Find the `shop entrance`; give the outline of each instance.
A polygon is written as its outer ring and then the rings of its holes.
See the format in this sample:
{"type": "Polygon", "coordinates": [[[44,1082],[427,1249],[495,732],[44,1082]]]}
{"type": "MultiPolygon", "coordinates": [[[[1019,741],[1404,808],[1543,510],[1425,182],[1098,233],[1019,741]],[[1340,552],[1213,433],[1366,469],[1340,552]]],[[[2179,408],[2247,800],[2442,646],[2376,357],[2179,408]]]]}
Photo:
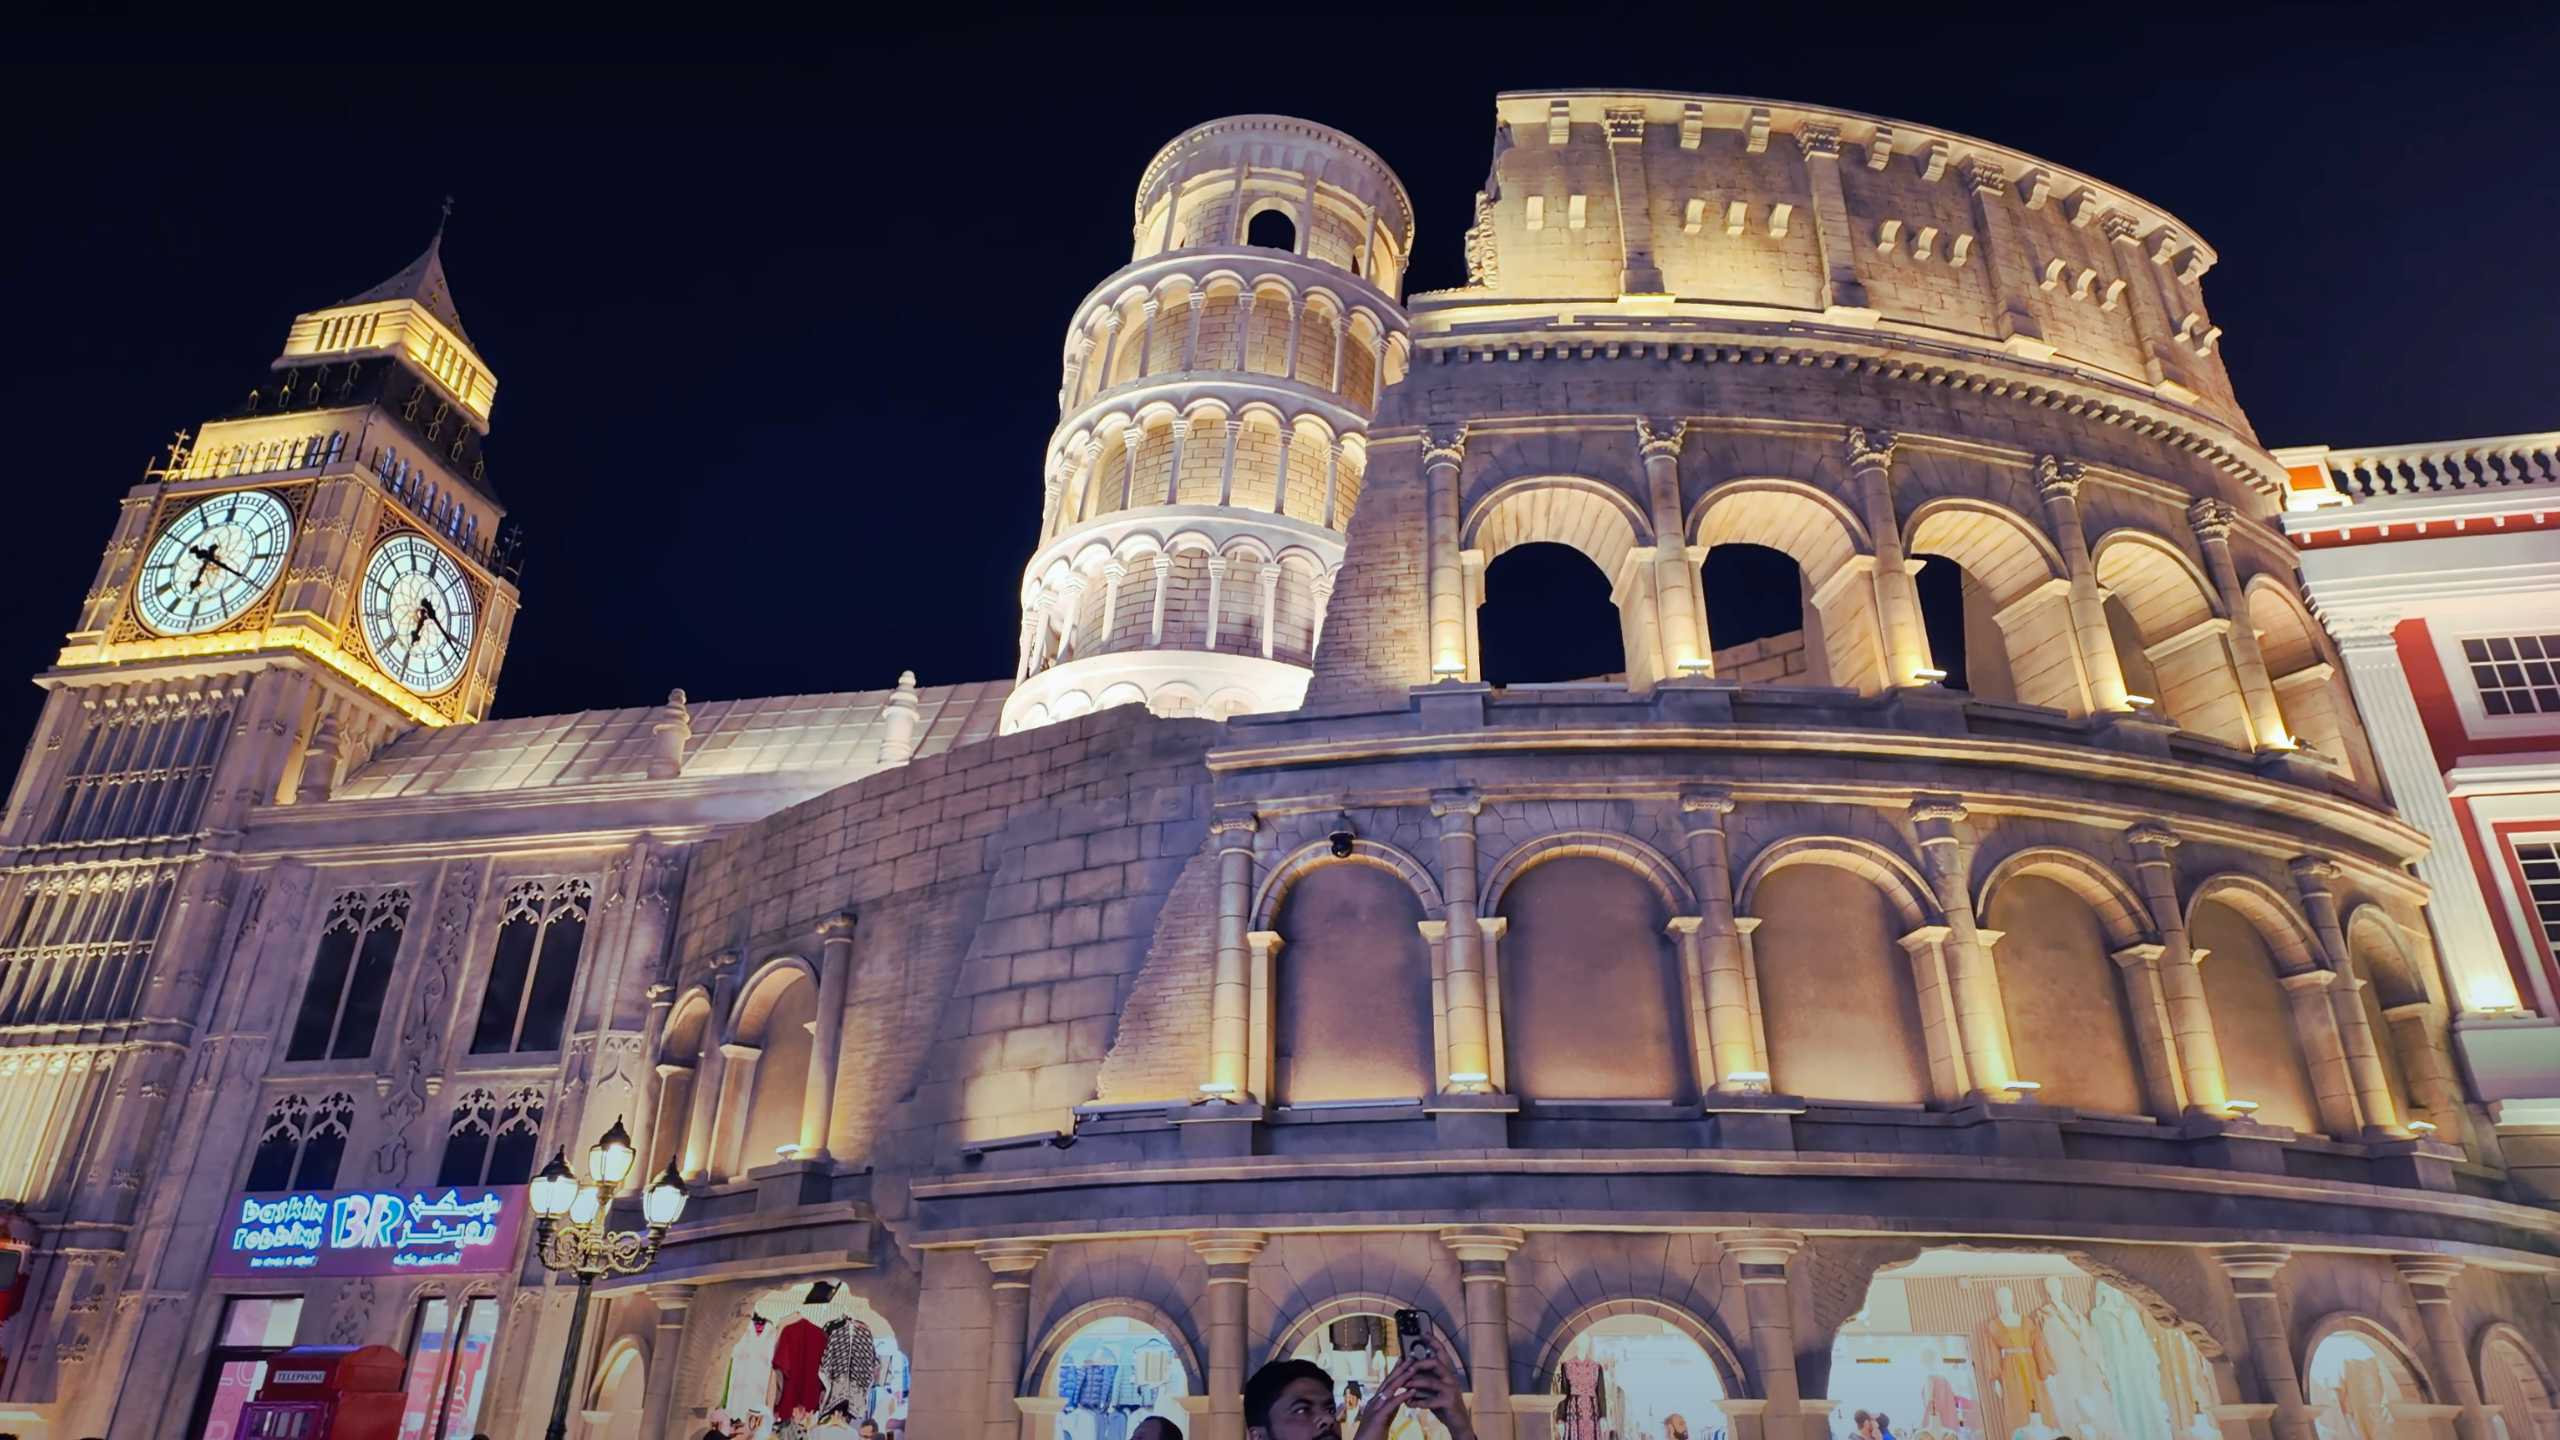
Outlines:
{"type": "Polygon", "coordinates": [[[2157,1318],[2121,1286],[2087,1272],[2064,1256],[1935,1249],[1910,1262],[1880,1270],[1869,1285],[1865,1306],[1838,1332],[1830,1377],[1831,1431],[1836,1440],[2055,1440],[2064,1436],[2107,1436],[2122,1440],[2220,1440],[2212,1371],[2191,1337],[2157,1318]]]}
{"type": "MultiPolygon", "coordinates": [[[[1353,1434],[1361,1410],[1402,1354],[1390,1309],[1376,1314],[1349,1314],[1319,1325],[1296,1347],[1291,1358],[1313,1361],[1333,1377],[1343,1434],[1353,1434]]],[[[1396,1419],[1388,1440],[1449,1440],[1445,1428],[1433,1417],[1407,1410],[1396,1419]]],[[[1447,1348],[1457,1343],[1451,1336],[1435,1336],[1447,1359],[1447,1348]]]]}
{"type": "Polygon", "coordinates": [[[1720,1367],[1695,1338],[1664,1318],[1641,1313],[1610,1316],[1594,1321],[1577,1334],[1557,1362],[1549,1391],[1557,1400],[1554,1435],[1565,1440],[1726,1440],[1729,1430],[1720,1404],[1728,1394],[1720,1367]]]}
{"type": "Polygon", "coordinates": [[[2401,1436],[2431,1433],[2431,1427],[2394,1412],[2404,1407],[2424,1404],[2426,1398],[2410,1367],[2386,1345],[2360,1330],[2340,1330],[2322,1338],[2313,1350],[2304,1377],[2306,1397],[2313,1410],[2318,1440],[2401,1440],[2401,1436]]]}
{"type": "Polygon", "coordinates": [[[1152,1325],[1126,1316],[1101,1317],[1077,1330],[1059,1350],[1044,1391],[1063,1402],[1054,1440],[1123,1440],[1144,1420],[1159,1415],[1187,1431],[1196,1424],[1182,1402],[1193,1393],[1191,1377],[1172,1343],[1152,1325]]]}
{"type": "Polygon", "coordinates": [[[772,1440],[789,1424],[792,1440],[853,1440],[865,1420],[874,1422],[883,1436],[902,1434],[909,1395],[909,1362],[886,1320],[841,1281],[823,1280],[782,1285],[759,1294],[728,1344],[711,1399],[714,1429],[739,1440],[772,1440]]]}
{"type": "Polygon", "coordinates": [[[236,1440],[241,1411],[267,1377],[268,1361],[293,1345],[303,1301],[299,1296],[285,1297],[234,1297],[226,1300],[215,1347],[210,1355],[187,1433],[199,1440],[236,1440]]]}

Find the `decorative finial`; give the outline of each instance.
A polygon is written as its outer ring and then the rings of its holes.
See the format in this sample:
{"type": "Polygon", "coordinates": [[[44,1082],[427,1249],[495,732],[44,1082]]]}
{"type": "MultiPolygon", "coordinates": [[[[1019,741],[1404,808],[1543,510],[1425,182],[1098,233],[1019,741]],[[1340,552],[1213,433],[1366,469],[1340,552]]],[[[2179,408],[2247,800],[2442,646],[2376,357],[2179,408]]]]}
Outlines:
{"type": "Polygon", "coordinates": [[[454,209],[454,197],[449,193],[442,198],[439,221],[435,235],[435,239],[440,242],[454,209]]]}

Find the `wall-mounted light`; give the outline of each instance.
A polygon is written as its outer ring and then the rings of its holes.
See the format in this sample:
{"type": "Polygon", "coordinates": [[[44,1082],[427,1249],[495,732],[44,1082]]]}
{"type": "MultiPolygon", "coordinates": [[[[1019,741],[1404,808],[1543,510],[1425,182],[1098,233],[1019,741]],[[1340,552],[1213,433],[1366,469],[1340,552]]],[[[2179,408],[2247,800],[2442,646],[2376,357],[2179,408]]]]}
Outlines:
{"type": "Polygon", "coordinates": [[[1942,684],[1948,677],[1949,672],[1941,668],[1929,667],[1921,667],[1912,671],[1914,679],[1931,684],[1942,684]]]}
{"type": "Polygon", "coordinates": [[[1771,1078],[1769,1072],[1756,1070],[1738,1070],[1726,1073],[1725,1079],[1726,1086],[1748,1093],[1767,1093],[1771,1078]]]}
{"type": "Polygon", "coordinates": [[[2407,1121],[2407,1128],[2412,1134],[2422,1138],[2438,1133],[2439,1127],[2431,1122],[2420,1120],[2407,1121]]]}
{"type": "Polygon", "coordinates": [[[2135,710],[2149,710],[2157,708],[2159,703],[2156,698],[2138,694],[2128,693],[2125,698],[2128,705],[2135,710]]]}
{"type": "Polygon", "coordinates": [[[1712,658],[1700,657],[1690,657],[1679,660],[1676,667],[1682,676],[1692,678],[1706,678],[1712,676],[1713,664],[1712,658]]]}
{"type": "Polygon", "coordinates": [[[1444,659],[1434,662],[1432,672],[1436,679],[1463,679],[1466,671],[1466,664],[1461,660],[1444,659]]]}
{"type": "Polygon", "coordinates": [[[1198,1088],[1203,1095],[1215,1098],[1228,1098],[1238,1093],[1239,1086],[1232,1082],[1213,1081],[1202,1083],[1198,1088]]]}
{"type": "Polygon", "coordinates": [[[1351,819],[1346,811],[1337,815],[1328,837],[1329,851],[1335,859],[1348,859],[1354,852],[1356,834],[1351,819]]]}
{"type": "Polygon", "coordinates": [[[2261,1109],[2260,1103],[2254,1100],[2237,1098],[2224,1101],[2224,1108],[2227,1114],[2238,1119],[2247,1120],[2261,1109]]]}
{"type": "Polygon", "coordinates": [[[2007,1082],[2002,1088],[2013,1103],[2025,1103],[2033,1101],[2042,1088],[2041,1083],[2030,1080],[2014,1079],[2007,1082]]]}

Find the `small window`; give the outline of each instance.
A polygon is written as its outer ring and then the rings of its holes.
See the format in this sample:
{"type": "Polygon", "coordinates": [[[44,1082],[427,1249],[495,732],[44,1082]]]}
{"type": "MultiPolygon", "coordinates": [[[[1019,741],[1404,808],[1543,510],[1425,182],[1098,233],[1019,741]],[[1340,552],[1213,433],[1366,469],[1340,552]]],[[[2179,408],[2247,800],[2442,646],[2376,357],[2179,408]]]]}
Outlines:
{"type": "Polygon", "coordinates": [[[545,1097],[539,1089],[527,1087],[510,1091],[503,1097],[489,1088],[475,1088],[459,1097],[449,1121],[448,1138],[436,1182],[439,1186],[512,1185],[527,1183],[534,1169],[545,1110],[545,1097]]]}
{"type": "Polygon", "coordinates": [[[1248,246],[1294,252],[1296,248],[1296,226],[1286,213],[1276,209],[1267,209],[1254,214],[1248,221],[1246,240],[1248,246]]]}
{"type": "Polygon", "coordinates": [[[252,1192],[327,1190],[333,1188],[355,1116],[352,1094],[337,1091],[314,1103],[301,1095],[289,1095],[278,1100],[268,1113],[245,1189],[252,1192]]]}
{"type": "Polygon", "coordinates": [[[286,1055],[287,1060],[356,1059],[370,1055],[411,902],[406,889],[393,887],[381,890],[350,890],[339,895],[331,905],[286,1055]]]}
{"type": "Polygon", "coordinates": [[[2461,641],[2463,652],[2486,714],[2491,717],[2560,713],[2560,634],[2485,637],[2461,641]]]}
{"type": "Polygon", "coordinates": [[[507,893],[487,986],[471,1046],[473,1054],[558,1050],[592,899],[592,884],[585,879],[519,881],[507,893]]]}
{"type": "Polygon", "coordinates": [[[2525,878],[2529,904],[2540,932],[2554,953],[2560,953],[2560,841],[2515,842],[2513,849],[2525,878]]]}

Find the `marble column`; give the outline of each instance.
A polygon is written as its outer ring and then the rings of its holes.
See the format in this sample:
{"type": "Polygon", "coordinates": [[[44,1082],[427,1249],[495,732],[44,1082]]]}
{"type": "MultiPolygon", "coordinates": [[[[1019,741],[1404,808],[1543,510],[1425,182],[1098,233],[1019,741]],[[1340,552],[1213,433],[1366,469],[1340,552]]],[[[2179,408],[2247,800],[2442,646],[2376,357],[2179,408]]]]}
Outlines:
{"type": "Polygon", "coordinates": [[[1028,1334],[1031,1276],[1047,1253],[1046,1244],[1024,1241],[991,1241],[976,1246],[975,1253],[993,1275],[987,1361],[983,1433],[986,1440],[1017,1440],[1020,1430],[1019,1413],[1013,1401],[1019,1391],[1028,1334]]]}
{"type": "Polygon", "coordinates": [[[734,1179],[767,1159],[742,1155],[761,1047],[726,1041],[718,1047],[720,1059],[718,1092],[707,1171],[718,1179],[734,1179]]]}
{"type": "Polygon", "coordinates": [[[1447,943],[1446,983],[1451,1090],[1464,1092],[1490,1089],[1488,994],[1477,911],[1478,889],[1476,820],[1482,801],[1472,790],[1434,791],[1431,811],[1440,821],[1440,844],[1447,943]]]}
{"type": "Polygon", "coordinates": [[[1193,1233],[1189,1242],[1206,1267],[1207,1413],[1198,1430],[1199,1440],[1243,1440],[1242,1392],[1245,1380],[1246,1324],[1251,1262],[1262,1249],[1268,1237],[1255,1231],[1222,1230],[1193,1233]]]}
{"type": "Polygon", "coordinates": [[[1856,273],[1857,248],[1839,172],[1840,138],[1836,125],[1800,123],[1796,136],[1813,202],[1817,250],[1823,274],[1818,300],[1822,309],[1866,309],[1869,299],[1856,273]]]}
{"type": "Polygon", "coordinates": [[[2215,1257],[2229,1280],[2265,1400],[2276,1406],[2271,1426],[2276,1440],[2316,1440],[2314,1422],[2293,1357],[2277,1278],[2290,1257],[2289,1249],[2279,1246],[2240,1246],[2215,1251],[2215,1257]]]}
{"type": "Polygon", "coordinates": [[[1441,1230],[1440,1238],[1458,1259],[1465,1306],[1463,1339],[1468,1375],[1473,1385],[1468,1404],[1481,1440],[1512,1440],[1514,1432],[1509,1365],[1508,1260],[1525,1242],[1524,1232],[1506,1226],[1468,1226],[1441,1230]]]}
{"type": "Polygon", "coordinates": [[[2361,1135],[2365,1127],[2339,1026],[2333,991],[2340,976],[2331,971],[2316,969],[2279,977],[2291,1010],[2294,1027],[2313,1083],[2315,1104],[2322,1129],[2332,1138],[2352,1141],[2361,1135]]]}
{"type": "Polygon", "coordinates": [[[1803,1249],[1807,1238],[1797,1231],[1751,1230],[1725,1233],[1718,1238],[1737,1264],[1750,1331],[1749,1356],[1766,1407],[1764,1429],[1767,1440],[1797,1440],[1804,1427],[1788,1269],[1790,1260],[1803,1249]]]}
{"type": "Polygon", "coordinates": [[[2336,863],[2305,855],[2290,864],[2307,915],[2337,979],[2330,988],[2330,997],[2347,1067],[2366,1132],[2394,1136],[2404,1133],[2381,1057],[2381,1037],[2375,1036],[2363,995],[2366,982],[2356,969],[2344,936],[2333,884],[2341,869],[2336,863]]]}
{"type": "Polygon", "coordinates": [[[819,924],[820,968],[816,1016],[808,1077],[805,1085],[798,1159],[831,1159],[828,1137],[840,1077],[844,1019],[852,981],[855,916],[837,913],[819,924]]]}
{"type": "Polygon", "coordinates": [[[2206,497],[2190,504],[2188,514],[2221,608],[2231,622],[2226,634],[2256,744],[2261,749],[2292,749],[2297,747],[2279,708],[2230,549],[2229,535],[2237,514],[2226,501],[2206,497]]]}
{"type": "Polygon", "coordinates": [[[1951,797],[1922,796],[1908,810],[1924,859],[1924,866],[1948,933],[1943,942],[1949,987],[1966,1074],[1974,1094],[2005,1100],[2013,1074],[2008,1027],[1996,971],[1973,914],[1968,875],[1971,847],[1956,827],[1969,813],[1951,797]]]}
{"type": "Polygon", "coordinates": [[[726,1038],[738,982],[739,955],[728,951],[715,959],[709,994],[711,1011],[700,1040],[689,1111],[686,1117],[681,1165],[687,1180],[698,1180],[717,1174],[714,1165],[717,1124],[725,1078],[726,1062],[722,1043],[726,1038]]]}
{"type": "Polygon", "coordinates": [[[2188,1111],[2221,1119],[2227,1114],[2228,1093],[2212,1014],[2205,997],[2200,970],[2185,927],[2169,851],[2179,843],[2178,837],[2160,824],[2136,825],[2126,836],[2134,855],[2138,883],[2161,949],[2154,962],[2184,1084],[2188,1111]]]}
{"type": "Polygon", "coordinates": [[[2451,1289],[2463,1269],[2463,1261],[2454,1257],[2414,1254],[2393,1256],[2395,1266],[2419,1314],[2429,1349],[2429,1359],[2438,1384],[2438,1398],[2460,1407],[2453,1420],[2457,1440],[2492,1440],[2493,1430],[2466,1349],[2461,1326],[2455,1315],[2451,1289]]]}
{"type": "Polygon", "coordinates": [[[1460,479],[1467,431],[1463,424],[1451,430],[1425,429],[1422,439],[1422,459],[1426,492],[1429,643],[1428,661],[1432,680],[1463,679],[1467,674],[1466,618],[1459,538],[1461,511],[1460,479]]]}
{"type": "Polygon", "coordinates": [[[1735,911],[1725,817],[1736,807],[1729,793],[1721,788],[1699,787],[1682,791],[1680,804],[1689,876],[1700,910],[1697,937],[1712,1085],[1722,1092],[1738,1088],[1729,1077],[1761,1072],[1753,1036],[1746,964],[1735,911]]]}
{"type": "Polygon", "coordinates": [[[1686,433],[1686,421],[1662,423],[1638,419],[1639,452],[1645,472],[1651,522],[1654,528],[1653,579],[1662,649],[1668,666],[1661,679],[1713,674],[1712,651],[1703,601],[1702,578],[1692,561],[1687,541],[1678,464],[1686,433]]]}
{"type": "Polygon", "coordinates": [[[2048,528],[2064,559],[2068,586],[2066,601],[2087,690],[2090,711],[2128,711],[2127,692],[2076,500],[2085,474],[2079,463],[2047,455],[2037,461],[2036,479],[2046,513],[2048,528]]]}
{"type": "Polygon", "coordinates": [[[688,1284],[663,1284],[646,1287],[645,1295],[656,1307],[656,1324],[648,1358],[644,1405],[638,1434],[641,1440],[690,1440],[674,1422],[675,1381],[680,1371],[681,1351],[690,1305],[698,1287],[688,1284]]]}
{"type": "Polygon", "coordinates": [[[2161,980],[2160,961],[2165,948],[2155,943],[2142,943],[2115,950],[2111,955],[2121,972],[2126,1002],[2138,1048],[2145,1102],[2150,1114],[2164,1121],[2177,1121],[2186,1111],[2185,1091],[2161,980]]]}
{"type": "Polygon", "coordinates": [[[1250,1049],[1250,908],[1254,877],[1253,837],[1258,823],[1248,807],[1223,807],[1211,825],[1212,838],[1219,848],[1218,901],[1211,999],[1209,1073],[1200,1087],[1204,1094],[1227,1101],[1254,1101],[1245,1086],[1250,1049]]]}
{"type": "Polygon", "coordinates": [[[1847,429],[1846,455],[1863,519],[1875,549],[1874,579],[1886,655],[1888,688],[1922,683],[1920,672],[1929,667],[1930,659],[1917,591],[1904,549],[1891,486],[1891,464],[1898,437],[1891,431],[1852,426],[1847,429]]]}

